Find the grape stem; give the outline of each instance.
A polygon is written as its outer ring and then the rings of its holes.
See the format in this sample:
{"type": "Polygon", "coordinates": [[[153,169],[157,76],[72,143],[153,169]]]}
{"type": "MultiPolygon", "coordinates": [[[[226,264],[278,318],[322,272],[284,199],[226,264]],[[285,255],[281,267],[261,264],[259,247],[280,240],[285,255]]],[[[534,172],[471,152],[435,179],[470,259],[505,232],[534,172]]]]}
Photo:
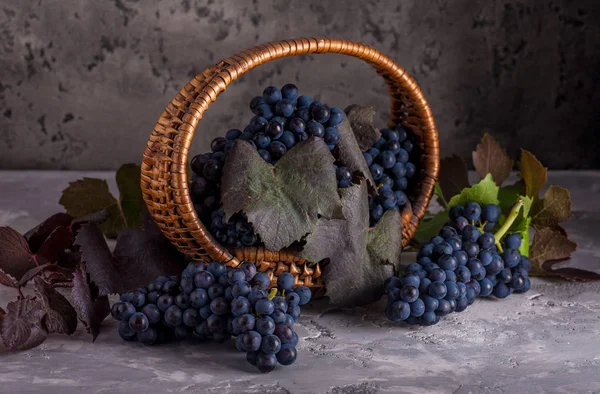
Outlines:
{"type": "Polygon", "coordinates": [[[277,288],[272,288],[268,296],[268,299],[271,300],[277,295],[277,288]]]}
{"type": "Polygon", "coordinates": [[[496,246],[501,254],[503,251],[500,241],[505,235],[515,221],[520,211],[524,204],[524,201],[521,199],[516,202],[516,203],[511,210],[509,214],[501,228],[494,234],[496,246]]]}

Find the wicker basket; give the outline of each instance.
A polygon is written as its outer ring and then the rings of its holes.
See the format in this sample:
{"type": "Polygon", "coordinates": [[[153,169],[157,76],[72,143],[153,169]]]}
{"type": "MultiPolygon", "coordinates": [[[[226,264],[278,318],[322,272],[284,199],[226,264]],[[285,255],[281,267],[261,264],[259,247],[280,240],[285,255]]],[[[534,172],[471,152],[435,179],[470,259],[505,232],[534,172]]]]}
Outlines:
{"type": "Polygon", "coordinates": [[[431,111],[416,82],[397,64],[373,48],[357,42],[325,38],[302,38],[264,44],[238,53],[205,70],[186,84],[167,106],[153,129],[144,152],[141,174],[141,186],[145,202],[152,216],[167,238],[184,254],[203,260],[217,260],[235,268],[242,260],[255,262],[260,271],[267,272],[274,282],[280,273],[289,270],[296,278],[296,285],[305,284],[321,295],[324,291],[319,264],[299,258],[294,250],[269,251],[262,247],[247,247],[230,251],[220,245],[207,230],[196,214],[189,191],[187,171],[189,147],[198,123],[209,106],[226,87],[246,72],[262,64],[282,57],[314,53],[338,53],[356,57],[370,64],[386,82],[391,98],[391,117],[388,123],[389,127],[401,124],[411,130],[420,149],[419,174],[418,180],[408,194],[410,202],[402,211],[403,247],[407,244],[414,234],[433,194],[439,167],[438,133],[431,111]]]}

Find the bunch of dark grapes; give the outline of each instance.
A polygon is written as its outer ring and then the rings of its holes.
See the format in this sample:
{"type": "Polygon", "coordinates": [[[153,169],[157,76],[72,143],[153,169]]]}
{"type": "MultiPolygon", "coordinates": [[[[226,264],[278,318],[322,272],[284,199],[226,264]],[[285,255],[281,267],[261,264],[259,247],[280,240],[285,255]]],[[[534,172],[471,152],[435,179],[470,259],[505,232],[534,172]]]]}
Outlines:
{"type": "Polygon", "coordinates": [[[369,198],[370,216],[370,222],[371,226],[377,223],[387,210],[399,210],[407,203],[408,199],[405,193],[411,180],[415,177],[417,167],[413,164],[415,147],[413,141],[404,127],[399,126],[393,129],[382,129],[380,139],[363,155],[378,186],[378,193],[369,198]]]}
{"type": "MultiPolygon", "coordinates": [[[[493,296],[503,299],[512,293],[523,293],[529,290],[531,285],[528,275],[531,265],[530,260],[518,252],[521,242],[520,234],[503,235],[513,222],[506,223],[495,235],[485,230],[490,228],[489,223],[498,223],[501,211],[497,205],[487,205],[482,208],[477,202],[469,202],[464,207],[458,206],[450,210],[450,220],[440,232],[420,249],[417,262],[408,265],[402,276],[389,278],[384,285],[388,303],[386,310],[387,317],[393,321],[404,321],[409,324],[432,325],[438,323],[441,317],[453,312],[461,312],[474,302],[476,296],[493,296]],[[503,240],[503,246],[496,242],[497,238],[503,240]]],[[[508,216],[507,221],[514,220],[516,213],[508,216]]]]}
{"type": "Polygon", "coordinates": [[[159,277],[148,286],[125,294],[112,306],[111,314],[119,323],[119,333],[122,338],[129,341],[137,340],[145,344],[152,344],[172,339],[191,338],[223,342],[234,336],[237,349],[246,353],[247,360],[262,372],[270,372],[279,364],[292,365],[297,357],[298,336],[292,327],[301,314],[300,306],[310,302],[312,292],[305,285],[294,288],[294,276],[286,271],[277,278],[277,287],[270,290],[271,281],[267,274],[258,271],[253,263],[244,262],[237,268],[229,268],[217,262],[210,263],[192,262],[185,268],[179,281],[172,277],[159,277]]]}
{"type": "MultiPolygon", "coordinates": [[[[287,84],[280,89],[274,86],[267,87],[261,96],[254,97],[250,103],[250,108],[254,115],[243,130],[235,129],[228,130],[225,136],[216,138],[211,143],[211,152],[198,155],[191,160],[193,175],[191,190],[196,211],[203,222],[207,223],[213,236],[222,244],[236,248],[260,244],[260,240],[244,215],[239,214],[226,221],[220,200],[220,185],[223,167],[229,150],[233,147],[236,140],[244,140],[251,144],[266,162],[274,164],[296,145],[312,136],[324,139],[331,151],[339,143],[341,136],[337,126],[343,122],[344,114],[341,109],[328,106],[305,95],[300,95],[297,87],[292,84],[287,84]]],[[[336,170],[337,177],[346,176],[346,172],[336,170]]],[[[348,177],[348,185],[350,181],[351,173],[348,177]]]]}

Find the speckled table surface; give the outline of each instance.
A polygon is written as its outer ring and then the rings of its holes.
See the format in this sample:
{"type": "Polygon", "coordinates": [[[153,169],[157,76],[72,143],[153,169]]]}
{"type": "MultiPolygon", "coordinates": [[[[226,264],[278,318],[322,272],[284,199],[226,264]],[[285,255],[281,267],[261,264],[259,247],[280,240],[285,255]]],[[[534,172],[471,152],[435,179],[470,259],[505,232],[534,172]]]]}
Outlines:
{"type": "MultiPolygon", "coordinates": [[[[378,302],[367,307],[344,310],[330,310],[322,300],[304,308],[297,330],[300,337],[298,362],[290,367],[282,367],[267,375],[259,374],[232,345],[180,343],[154,347],[124,342],[116,335],[116,323],[107,318],[97,340],[93,344],[81,326],[72,337],[54,335],[38,348],[23,352],[0,356],[0,393],[132,393],[179,392],[202,393],[328,393],[332,394],[417,393],[599,393],[600,387],[600,282],[578,283],[535,278],[530,293],[511,296],[504,300],[479,300],[464,312],[449,315],[438,325],[425,328],[413,328],[388,322],[383,315],[384,303],[378,302]]],[[[0,225],[10,225],[22,232],[61,207],[55,203],[67,182],[85,175],[112,178],[112,173],[0,172],[0,225]]],[[[580,246],[573,258],[574,265],[593,267],[600,273],[600,256],[598,252],[600,221],[600,172],[552,172],[549,183],[563,185],[572,191],[575,216],[565,227],[580,246]]],[[[4,305],[12,295],[7,289],[0,289],[0,304],[4,305]]]]}

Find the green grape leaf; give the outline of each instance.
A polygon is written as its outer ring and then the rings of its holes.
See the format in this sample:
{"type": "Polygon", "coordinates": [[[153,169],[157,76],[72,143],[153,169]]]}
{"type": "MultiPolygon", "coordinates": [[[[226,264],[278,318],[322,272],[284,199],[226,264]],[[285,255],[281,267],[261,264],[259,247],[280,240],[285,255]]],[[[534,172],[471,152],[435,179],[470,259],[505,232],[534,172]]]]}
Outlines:
{"type": "Polygon", "coordinates": [[[374,106],[363,106],[358,104],[354,104],[347,107],[344,111],[349,121],[356,140],[361,151],[366,151],[372,147],[380,138],[381,134],[378,128],[373,125],[376,112],[374,106]]]}
{"type": "Polygon", "coordinates": [[[360,148],[350,123],[346,117],[338,127],[341,137],[340,141],[336,147],[334,152],[337,160],[338,160],[345,165],[353,175],[353,183],[358,183],[362,178],[367,180],[372,191],[376,191],[376,185],[373,179],[369,168],[364,158],[361,148],[360,148]]]}
{"type": "Polygon", "coordinates": [[[296,145],[274,166],[266,163],[249,143],[239,140],[229,152],[223,171],[222,184],[222,196],[223,208],[228,219],[237,212],[244,211],[266,247],[271,250],[278,250],[288,246],[313,231],[320,216],[327,218],[343,218],[341,201],[338,192],[334,166],[334,159],[327,146],[322,139],[312,137],[296,145]]]}
{"type": "Polygon", "coordinates": [[[518,199],[520,195],[523,195],[525,191],[524,186],[522,182],[516,182],[515,184],[509,185],[504,186],[499,189],[499,193],[498,197],[500,201],[499,205],[503,213],[504,212],[508,212],[512,207],[518,199]]]}
{"type": "Polygon", "coordinates": [[[494,204],[498,204],[499,187],[496,184],[490,174],[489,174],[478,183],[469,188],[463,189],[460,193],[451,198],[448,205],[450,208],[456,206],[460,205],[464,206],[467,202],[473,201],[477,202],[481,205],[494,204]]]}
{"type": "Polygon", "coordinates": [[[514,233],[519,233],[522,238],[522,242],[519,251],[522,255],[529,256],[529,230],[531,222],[530,212],[533,204],[533,198],[526,196],[520,195],[512,202],[513,206],[519,199],[523,200],[523,206],[515,220],[507,232],[507,234],[514,233]]]}
{"type": "Polygon", "coordinates": [[[449,213],[447,209],[438,213],[432,217],[426,220],[422,220],[413,238],[417,241],[421,243],[427,242],[432,238],[436,236],[439,232],[449,220],[449,213]]]}
{"type": "Polygon", "coordinates": [[[387,211],[374,228],[369,229],[368,188],[364,181],[359,184],[341,190],[345,220],[321,218],[313,232],[306,237],[306,243],[299,256],[311,261],[325,261],[323,268],[323,276],[327,289],[327,294],[332,304],[342,307],[350,307],[373,302],[381,297],[383,290],[383,283],[400,263],[401,243],[401,217],[397,211],[387,211]]]}
{"type": "Polygon", "coordinates": [[[140,167],[135,164],[124,164],[118,170],[116,176],[117,185],[121,196],[118,200],[110,193],[107,182],[101,179],[91,178],[86,178],[69,183],[69,187],[64,190],[59,202],[66,210],[68,214],[76,218],[85,217],[107,209],[110,215],[101,227],[105,235],[110,238],[115,238],[119,232],[127,228],[139,228],[141,224],[141,214],[144,208],[140,185],[140,167]]]}
{"type": "Polygon", "coordinates": [[[572,206],[571,197],[569,191],[561,186],[551,185],[545,193],[543,198],[535,201],[532,213],[532,223],[534,227],[553,227],[572,218],[572,206]]]}
{"type": "Polygon", "coordinates": [[[539,197],[539,193],[547,182],[547,168],[543,166],[541,162],[529,151],[522,149],[521,161],[519,162],[520,176],[525,185],[525,194],[536,199],[539,197]]]}
{"type": "Polygon", "coordinates": [[[460,157],[456,155],[452,155],[452,156],[444,158],[440,161],[439,182],[440,189],[445,201],[447,201],[454,196],[459,194],[466,188],[470,187],[470,183],[468,177],[468,167],[466,162],[460,157]]]}
{"type": "Polygon", "coordinates": [[[475,169],[482,179],[484,177],[490,173],[498,186],[501,186],[508,177],[513,168],[514,162],[509,156],[506,151],[497,140],[487,133],[485,133],[480,144],[478,144],[475,151],[473,151],[472,156],[475,169]]]}
{"type": "Polygon", "coordinates": [[[444,196],[439,182],[438,181],[435,185],[435,187],[434,192],[438,199],[438,201],[445,209],[448,205],[448,203],[444,196]]]}

